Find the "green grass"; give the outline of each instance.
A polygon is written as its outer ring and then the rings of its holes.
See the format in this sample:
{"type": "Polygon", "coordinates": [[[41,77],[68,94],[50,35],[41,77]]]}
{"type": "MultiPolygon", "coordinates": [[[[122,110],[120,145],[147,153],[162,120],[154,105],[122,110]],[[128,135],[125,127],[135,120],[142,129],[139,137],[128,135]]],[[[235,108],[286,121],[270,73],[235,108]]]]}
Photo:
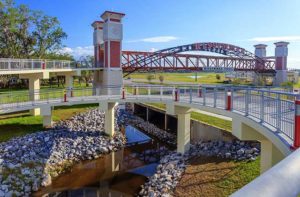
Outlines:
{"type": "MultiPolygon", "coordinates": [[[[32,116],[27,112],[20,112],[22,113],[17,113],[5,115],[1,115],[0,118],[0,142],[6,141],[14,137],[22,136],[31,133],[38,131],[45,130],[42,125],[42,117],[40,116],[32,116]]],[[[65,106],[55,108],[52,115],[53,121],[57,121],[67,119],[73,116],[74,114],[88,110],[89,108],[96,107],[99,105],[97,104],[87,104],[83,105],[65,106]]]]}
{"type": "MultiPolygon", "coordinates": [[[[210,125],[230,132],[232,131],[232,122],[228,120],[225,120],[220,118],[197,112],[192,112],[191,114],[191,118],[194,120],[210,125]]],[[[146,105],[165,111],[166,107],[165,104],[157,103],[146,103],[146,105]]]]}
{"type": "Polygon", "coordinates": [[[223,195],[221,196],[228,196],[230,195],[250,182],[260,175],[260,157],[258,157],[255,161],[249,162],[245,161],[239,162],[235,162],[236,166],[232,172],[223,180],[222,181],[217,183],[218,187],[222,188],[223,195]]]}
{"type": "MultiPolygon", "coordinates": [[[[160,75],[164,76],[164,82],[162,83],[166,84],[169,82],[195,83],[206,84],[215,84],[222,83],[225,79],[225,74],[223,73],[205,73],[203,72],[197,73],[198,78],[197,81],[193,78],[190,76],[195,76],[195,73],[169,73],[163,72],[165,73],[160,73],[152,74],[155,76],[153,80],[150,81],[153,83],[160,83],[159,78],[160,75]],[[221,80],[217,80],[216,77],[217,74],[219,74],[221,78],[219,79],[221,80]]],[[[134,73],[128,76],[133,80],[131,81],[140,82],[149,82],[146,77],[150,74],[148,73],[134,73]]]]}

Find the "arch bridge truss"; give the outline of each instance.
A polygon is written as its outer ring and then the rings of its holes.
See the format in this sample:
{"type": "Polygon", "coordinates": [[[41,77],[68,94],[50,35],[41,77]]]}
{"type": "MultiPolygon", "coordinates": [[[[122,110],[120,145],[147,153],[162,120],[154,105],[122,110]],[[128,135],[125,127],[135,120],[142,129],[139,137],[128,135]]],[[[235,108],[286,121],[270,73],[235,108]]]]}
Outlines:
{"type": "Polygon", "coordinates": [[[210,71],[253,71],[261,73],[275,73],[275,61],[272,59],[261,58],[246,50],[237,46],[223,43],[197,43],[169,48],[154,52],[122,51],[122,65],[123,71],[127,72],[127,75],[136,71],[161,70],[167,70],[171,71],[176,70],[187,70],[210,71]],[[183,53],[192,51],[203,51],[215,53],[221,55],[217,56],[211,55],[189,54],[183,53]]]}

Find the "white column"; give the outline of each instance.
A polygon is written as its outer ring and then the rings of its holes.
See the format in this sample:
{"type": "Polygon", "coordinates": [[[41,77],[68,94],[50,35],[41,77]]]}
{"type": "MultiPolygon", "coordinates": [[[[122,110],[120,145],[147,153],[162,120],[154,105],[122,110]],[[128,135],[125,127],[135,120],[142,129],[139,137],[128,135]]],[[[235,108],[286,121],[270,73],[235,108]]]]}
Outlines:
{"type": "MultiPolygon", "coordinates": [[[[40,96],[39,94],[40,86],[40,78],[38,78],[40,77],[30,76],[29,80],[29,84],[30,100],[32,101],[39,100],[40,96]]],[[[40,110],[39,108],[35,108],[35,109],[30,110],[31,115],[36,116],[40,115],[40,110]]]]}
{"type": "Polygon", "coordinates": [[[177,152],[182,153],[182,154],[190,150],[190,115],[191,111],[190,108],[175,106],[175,112],[177,116],[177,139],[177,152]]]}
{"type": "Polygon", "coordinates": [[[51,127],[53,122],[52,121],[52,111],[50,106],[48,107],[42,107],[41,109],[41,113],[43,120],[43,127],[47,127],[45,128],[51,127]]]}
{"type": "Polygon", "coordinates": [[[107,103],[102,107],[106,108],[105,111],[105,133],[109,135],[109,136],[113,136],[115,132],[115,121],[114,112],[114,108],[116,105],[116,103],[107,103]]]}

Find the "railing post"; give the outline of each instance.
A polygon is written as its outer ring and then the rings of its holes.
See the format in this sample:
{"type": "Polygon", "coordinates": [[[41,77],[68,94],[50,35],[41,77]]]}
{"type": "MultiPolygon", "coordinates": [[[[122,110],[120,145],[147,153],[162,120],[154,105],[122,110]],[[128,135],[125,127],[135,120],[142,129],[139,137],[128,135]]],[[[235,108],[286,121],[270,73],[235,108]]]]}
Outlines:
{"type": "Polygon", "coordinates": [[[214,87],[214,95],[213,99],[214,99],[213,107],[216,108],[217,94],[217,87],[214,87]]]}
{"type": "Polygon", "coordinates": [[[31,68],[33,71],[34,67],[33,58],[31,61],[31,68]]]}
{"type": "Polygon", "coordinates": [[[67,94],[65,88],[64,91],[64,102],[67,102],[67,94]]]}
{"type": "Polygon", "coordinates": [[[264,93],[262,90],[261,94],[261,98],[260,109],[260,116],[261,122],[264,122],[264,93]]]}
{"type": "Polygon", "coordinates": [[[151,94],[151,90],[149,86],[148,87],[148,93],[149,97],[151,94]]]}
{"type": "Polygon", "coordinates": [[[203,95],[202,94],[203,97],[203,104],[205,107],[206,103],[206,87],[202,88],[203,93],[202,91],[203,95]]]}
{"type": "Polygon", "coordinates": [[[136,86],[134,86],[133,91],[133,95],[136,95],[137,93],[136,86]]]}
{"type": "Polygon", "coordinates": [[[192,87],[190,87],[189,91],[190,103],[192,103],[192,87]]]}
{"type": "Polygon", "coordinates": [[[249,100],[251,99],[249,99],[251,95],[251,93],[249,89],[246,90],[245,99],[245,116],[248,116],[249,112],[249,100]]]}
{"type": "Polygon", "coordinates": [[[297,95],[295,102],[295,110],[294,127],[294,140],[293,147],[291,148],[296,149],[300,147],[300,97],[298,96],[297,95]]]}
{"type": "Polygon", "coordinates": [[[45,69],[46,68],[45,61],[40,62],[42,63],[42,69],[45,69]]]}
{"type": "Polygon", "coordinates": [[[231,111],[232,109],[232,100],[231,102],[232,98],[232,96],[231,98],[232,94],[231,90],[227,90],[227,99],[226,110],[231,111]]]}
{"type": "Polygon", "coordinates": [[[281,109],[281,105],[280,94],[277,94],[276,98],[277,102],[276,101],[277,105],[277,111],[276,109],[277,117],[277,121],[276,119],[277,123],[277,130],[281,130],[281,113],[282,113],[281,109]]]}
{"type": "Polygon", "coordinates": [[[125,88],[123,86],[122,91],[122,99],[125,99],[125,88]]]}
{"type": "Polygon", "coordinates": [[[163,94],[163,87],[160,87],[160,95],[162,98],[163,94]]]}
{"type": "Polygon", "coordinates": [[[200,85],[198,91],[198,95],[201,99],[202,95],[202,89],[200,85]]]}
{"type": "Polygon", "coordinates": [[[179,95],[178,88],[176,88],[175,91],[175,102],[179,101],[179,95]]]}

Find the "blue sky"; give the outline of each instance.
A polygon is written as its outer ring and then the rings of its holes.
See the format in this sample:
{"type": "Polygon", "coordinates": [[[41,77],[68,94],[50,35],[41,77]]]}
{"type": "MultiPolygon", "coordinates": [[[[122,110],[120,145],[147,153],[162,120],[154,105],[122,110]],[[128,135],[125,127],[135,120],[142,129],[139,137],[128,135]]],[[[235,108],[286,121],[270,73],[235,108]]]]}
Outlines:
{"type": "Polygon", "coordinates": [[[161,49],[173,46],[198,42],[212,41],[229,43],[237,45],[252,51],[254,50],[253,45],[260,43],[268,44],[268,50],[267,55],[274,56],[274,42],[284,40],[290,42],[289,49],[289,67],[300,68],[300,0],[179,0],[65,0],[16,0],[17,3],[27,4],[30,8],[40,10],[49,15],[58,17],[64,30],[68,35],[68,39],[64,41],[65,49],[76,56],[81,55],[92,54],[92,36],[93,30],[90,25],[95,20],[99,20],[102,13],[106,10],[116,11],[125,13],[126,15],[123,21],[124,25],[124,31],[123,50],[140,50],[147,51],[161,49]]]}

